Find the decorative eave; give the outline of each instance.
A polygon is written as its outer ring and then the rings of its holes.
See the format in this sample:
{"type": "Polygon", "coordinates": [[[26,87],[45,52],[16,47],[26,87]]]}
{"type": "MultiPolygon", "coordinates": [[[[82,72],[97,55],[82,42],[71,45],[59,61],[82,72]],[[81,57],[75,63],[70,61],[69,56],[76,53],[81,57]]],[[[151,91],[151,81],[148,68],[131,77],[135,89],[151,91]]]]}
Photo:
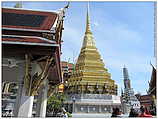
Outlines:
{"type": "Polygon", "coordinates": [[[53,28],[50,29],[52,30],[35,30],[31,29],[19,28],[14,28],[2,27],[2,31],[3,29],[6,30],[19,31],[27,31],[30,32],[28,31],[33,32],[48,33],[55,33],[55,29],[53,28]]]}
{"type": "Polygon", "coordinates": [[[44,38],[40,37],[30,36],[22,36],[8,35],[2,35],[2,45],[5,44],[12,44],[27,45],[32,45],[47,46],[58,46],[60,45],[55,43],[57,42],[49,40],[48,40],[44,38]]]}

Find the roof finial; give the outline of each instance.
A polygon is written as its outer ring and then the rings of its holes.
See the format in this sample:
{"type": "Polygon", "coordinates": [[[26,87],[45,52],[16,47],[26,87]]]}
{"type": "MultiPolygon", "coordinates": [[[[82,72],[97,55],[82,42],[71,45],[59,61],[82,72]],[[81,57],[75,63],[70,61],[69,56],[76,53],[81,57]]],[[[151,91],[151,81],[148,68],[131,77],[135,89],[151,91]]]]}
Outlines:
{"type": "Polygon", "coordinates": [[[90,23],[89,10],[89,3],[88,1],[87,8],[87,19],[86,23],[87,21],[86,26],[86,33],[92,33],[90,29],[90,23]]]}
{"type": "Polygon", "coordinates": [[[150,64],[153,68],[154,67],[152,63],[151,62],[150,60],[150,64]]]}
{"type": "Polygon", "coordinates": [[[123,96],[123,90],[121,86],[121,96],[123,96]]]}
{"type": "Polygon", "coordinates": [[[87,8],[88,14],[89,12],[89,2],[88,0],[87,8]]]}
{"type": "Polygon", "coordinates": [[[124,63],[124,68],[126,68],[126,67],[124,63]]]}
{"type": "Polygon", "coordinates": [[[68,9],[70,5],[70,2],[68,2],[68,4],[63,8],[67,8],[68,9]]]}

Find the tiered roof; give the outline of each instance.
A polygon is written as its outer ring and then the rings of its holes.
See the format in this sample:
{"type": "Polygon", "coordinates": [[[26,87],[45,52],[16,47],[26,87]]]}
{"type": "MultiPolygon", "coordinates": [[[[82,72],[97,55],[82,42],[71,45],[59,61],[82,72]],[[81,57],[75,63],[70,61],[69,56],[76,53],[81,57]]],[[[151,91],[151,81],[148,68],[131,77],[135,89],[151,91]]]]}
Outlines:
{"type": "Polygon", "coordinates": [[[50,12],[38,11],[32,10],[18,9],[2,8],[2,28],[6,28],[4,29],[10,28],[15,29],[13,28],[17,29],[36,30],[51,30],[54,25],[55,27],[55,24],[58,18],[58,14],[55,12],[50,12]]]}
{"type": "Polygon", "coordinates": [[[108,71],[104,66],[103,60],[102,60],[100,55],[96,47],[93,35],[90,28],[90,23],[89,10],[87,10],[86,27],[85,35],[84,38],[81,50],[76,64],[74,73],[73,73],[68,81],[69,92],[74,93],[100,93],[107,94],[105,93],[114,94],[114,96],[117,92],[117,86],[111,78],[111,75],[108,71]],[[88,89],[91,92],[87,92],[88,89]],[[102,91],[105,89],[106,89],[106,91],[102,91]]]}

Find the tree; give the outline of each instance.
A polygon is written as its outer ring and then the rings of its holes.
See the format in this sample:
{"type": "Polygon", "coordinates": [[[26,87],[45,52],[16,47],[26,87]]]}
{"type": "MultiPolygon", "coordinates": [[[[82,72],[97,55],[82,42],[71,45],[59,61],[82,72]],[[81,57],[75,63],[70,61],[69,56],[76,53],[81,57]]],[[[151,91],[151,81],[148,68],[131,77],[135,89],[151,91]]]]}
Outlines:
{"type": "Polygon", "coordinates": [[[66,99],[66,95],[65,95],[62,93],[53,93],[55,94],[50,97],[49,98],[47,102],[47,113],[53,113],[53,116],[57,116],[57,113],[61,112],[61,110],[63,106],[63,101],[67,100],[66,99]]]}

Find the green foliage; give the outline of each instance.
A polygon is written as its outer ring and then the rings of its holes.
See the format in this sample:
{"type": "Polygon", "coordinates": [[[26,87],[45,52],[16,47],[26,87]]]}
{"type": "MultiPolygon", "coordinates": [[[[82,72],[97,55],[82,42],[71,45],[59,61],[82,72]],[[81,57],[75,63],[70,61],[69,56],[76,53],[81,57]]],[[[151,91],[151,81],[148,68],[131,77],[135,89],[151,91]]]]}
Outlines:
{"type": "Polygon", "coordinates": [[[63,101],[67,100],[66,99],[66,96],[62,93],[54,93],[54,95],[50,97],[49,98],[47,102],[47,112],[50,112],[48,113],[53,112],[54,116],[55,115],[59,112],[60,112],[63,105],[63,101]]]}

